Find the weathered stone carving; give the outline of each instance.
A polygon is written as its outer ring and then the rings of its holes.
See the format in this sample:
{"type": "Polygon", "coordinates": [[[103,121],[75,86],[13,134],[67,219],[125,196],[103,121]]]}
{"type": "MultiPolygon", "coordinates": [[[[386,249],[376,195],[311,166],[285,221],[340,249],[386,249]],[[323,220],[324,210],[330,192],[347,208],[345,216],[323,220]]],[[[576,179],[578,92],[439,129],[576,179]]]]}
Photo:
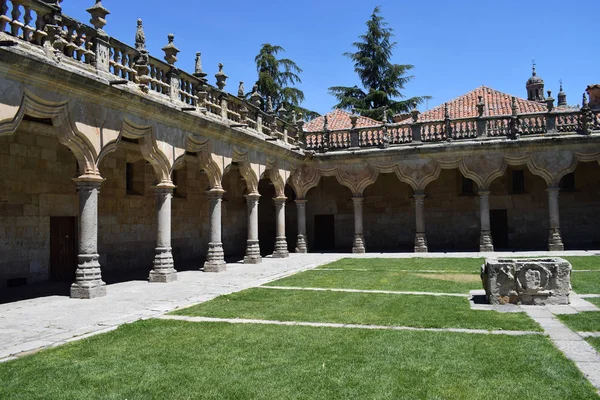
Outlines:
{"type": "Polygon", "coordinates": [[[486,295],[490,304],[503,304],[546,305],[560,305],[569,304],[570,281],[571,267],[570,263],[561,258],[546,258],[542,259],[487,259],[482,267],[481,276],[486,295]]]}

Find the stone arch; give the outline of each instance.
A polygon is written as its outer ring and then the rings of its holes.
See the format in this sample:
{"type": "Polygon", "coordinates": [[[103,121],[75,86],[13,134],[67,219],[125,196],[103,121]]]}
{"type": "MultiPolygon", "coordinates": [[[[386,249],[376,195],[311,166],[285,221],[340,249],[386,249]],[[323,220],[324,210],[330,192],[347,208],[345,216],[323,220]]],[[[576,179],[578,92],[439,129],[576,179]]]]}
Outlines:
{"type": "Polygon", "coordinates": [[[283,177],[282,177],[276,161],[270,162],[268,160],[266,168],[262,175],[260,179],[267,178],[273,183],[275,190],[275,197],[285,197],[285,187],[286,183],[283,177]]]}
{"type": "MultiPolygon", "coordinates": [[[[340,184],[349,188],[354,196],[362,196],[363,193],[366,187],[374,183],[378,177],[379,173],[377,169],[369,165],[355,165],[351,166],[339,167],[335,169],[332,175],[334,175],[340,184]]],[[[331,174],[328,170],[324,175],[331,174]]]]}
{"type": "Polygon", "coordinates": [[[71,150],[76,157],[80,175],[87,175],[98,176],[99,174],[96,161],[97,157],[97,153],[88,138],[81,132],[76,127],[69,114],[68,107],[68,101],[60,102],[55,102],[47,101],[26,91],[23,96],[19,107],[13,118],[8,120],[0,121],[0,136],[14,134],[26,115],[36,118],[43,119],[50,119],[55,128],[59,142],[71,150]]]}
{"type": "Polygon", "coordinates": [[[422,192],[429,183],[438,179],[441,169],[440,165],[434,160],[418,159],[414,160],[406,160],[398,163],[395,172],[400,181],[404,182],[410,185],[415,192],[422,192]]]}
{"type": "Polygon", "coordinates": [[[200,166],[207,174],[211,189],[218,189],[222,188],[222,181],[224,173],[224,170],[215,159],[217,156],[212,152],[211,143],[207,140],[203,142],[200,141],[192,135],[189,135],[186,147],[189,152],[195,153],[200,166]]]}
{"type": "Polygon", "coordinates": [[[97,165],[99,165],[103,158],[116,150],[123,139],[137,140],[143,157],[147,161],[152,165],[158,182],[158,186],[172,186],[171,175],[172,169],[169,161],[167,157],[159,148],[154,137],[152,127],[148,126],[138,126],[125,119],[117,139],[104,146],[98,158],[97,165]]]}
{"type": "Polygon", "coordinates": [[[463,158],[460,163],[459,168],[463,175],[477,183],[479,189],[484,191],[488,190],[492,182],[503,175],[507,168],[507,164],[503,157],[499,156],[494,156],[482,155],[480,156],[468,156],[463,158]]]}
{"type": "Polygon", "coordinates": [[[321,176],[318,170],[308,166],[304,165],[295,170],[291,175],[288,182],[294,191],[297,199],[305,199],[307,194],[309,190],[317,186],[321,180],[321,176]]]}
{"type": "MultiPolygon", "coordinates": [[[[247,194],[254,193],[258,193],[258,189],[259,175],[257,170],[257,166],[251,163],[248,159],[248,153],[240,151],[236,148],[231,161],[237,163],[240,173],[244,179],[246,183],[247,189],[247,194]]],[[[230,165],[225,168],[224,173],[229,169],[231,165],[230,165]]]]}
{"type": "Polygon", "coordinates": [[[567,150],[561,151],[535,152],[530,154],[527,162],[527,166],[532,173],[541,177],[546,181],[548,187],[558,187],[560,180],[566,175],[574,171],[577,166],[577,158],[573,152],[567,150]]]}

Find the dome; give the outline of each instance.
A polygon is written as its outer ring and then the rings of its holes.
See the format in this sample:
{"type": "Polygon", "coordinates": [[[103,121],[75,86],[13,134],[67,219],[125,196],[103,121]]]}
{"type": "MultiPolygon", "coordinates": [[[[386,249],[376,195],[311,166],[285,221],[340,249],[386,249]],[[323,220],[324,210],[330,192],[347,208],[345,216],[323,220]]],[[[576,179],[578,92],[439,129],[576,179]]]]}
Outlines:
{"type": "Polygon", "coordinates": [[[544,83],[543,79],[536,75],[536,73],[534,72],[532,77],[529,78],[527,82],[527,85],[541,84],[545,84],[544,83]]]}

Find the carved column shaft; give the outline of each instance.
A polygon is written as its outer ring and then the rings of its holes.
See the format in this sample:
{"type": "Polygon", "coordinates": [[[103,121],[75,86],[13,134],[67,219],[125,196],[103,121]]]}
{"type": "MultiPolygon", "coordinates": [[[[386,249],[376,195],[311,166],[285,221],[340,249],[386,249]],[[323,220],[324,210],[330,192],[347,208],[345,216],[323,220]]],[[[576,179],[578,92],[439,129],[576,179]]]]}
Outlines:
{"type": "Polygon", "coordinates": [[[549,229],[549,251],[563,251],[564,247],[561,236],[560,229],[559,202],[559,193],[560,189],[557,187],[548,187],[549,203],[549,216],[550,220],[549,229]]]}
{"type": "Polygon", "coordinates": [[[295,252],[298,253],[308,253],[306,235],[306,207],[307,199],[296,199],[297,213],[298,233],[297,238],[297,242],[295,252]]]}
{"type": "Polygon", "coordinates": [[[480,219],[481,223],[480,244],[480,251],[485,252],[494,251],[493,243],[491,233],[490,223],[489,200],[490,191],[479,191],[480,201],[480,219]]]}
{"type": "Polygon", "coordinates": [[[354,253],[366,253],[364,241],[363,226],[363,202],[364,198],[360,195],[355,195],[352,199],[354,206],[354,212],[355,232],[352,251],[354,253]]]}
{"type": "Polygon", "coordinates": [[[424,208],[424,200],[425,196],[424,191],[415,191],[414,195],[415,201],[416,228],[414,252],[428,252],[427,241],[425,231],[424,208]]]}
{"type": "Polygon", "coordinates": [[[79,194],[79,242],[78,263],[75,281],[71,287],[71,297],[76,298],[89,299],[106,295],[106,287],[101,277],[101,270],[97,248],[98,228],[98,195],[103,179],[98,176],[93,178],[82,177],[75,180],[79,194]]]}
{"type": "Polygon", "coordinates": [[[247,204],[248,216],[248,234],[246,254],[244,259],[244,263],[249,264],[257,264],[263,262],[260,253],[260,249],[258,235],[258,206],[260,195],[257,193],[252,193],[245,196],[247,204]]]}
{"type": "Polygon", "coordinates": [[[278,197],[274,199],[275,204],[276,216],[276,238],[275,247],[273,255],[274,258],[285,258],[289,256],[288,248],[285,233],[285,203],[287,199],[286,197],[278,197]]]}
{"type": "Polygon", "coordinates": [[[220,272],[226,270],[226,264],[224,260],[224,254],[222,244],[222,198],[225,191],[220,188],[216,188],[208,191],[207,193],[209,200],[210,239],[207,257],[204,267],[204,272],[220,272]]]}
{"type": "Polygon", "coordinates": [[[149,281],[163,283],[171,282],[177,280],[176,270],[174,268],[174,263],[172,255],[171,240],[171,205],[174,186],[157,186],[153,188],[155,192],[157,203],[157,246],[155,250],[155,258],[153,264],[153,269],[149,276],[149,281]]]}

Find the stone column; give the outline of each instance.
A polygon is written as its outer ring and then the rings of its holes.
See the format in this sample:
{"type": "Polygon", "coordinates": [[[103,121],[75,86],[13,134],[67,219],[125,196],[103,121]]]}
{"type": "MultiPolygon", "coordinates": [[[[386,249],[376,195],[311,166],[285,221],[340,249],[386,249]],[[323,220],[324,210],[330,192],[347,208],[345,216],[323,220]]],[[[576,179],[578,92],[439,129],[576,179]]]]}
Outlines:
{"type": "Polygon", "coordinates": [[[419,190],[414,193],[415,202],[416,222],[416,230],[414,251],[418,253],[423,253],[428,251],[427,242],[425,231],[424,208],[424,201],[425,195],[423,190],[419,190]]]}
{"type": "Polygon", "coordinates": [[[308,253],[306,238],[306,207],[307,199],[296,199],[297,213],[297,219],[298,229],[297,242],[295,252],[298,253],[308,253]]]}
{"type": "Polygon", "coordinates": [[[244,263],[249,264],[257,264],[263,262],[260,253],[260,249],[258,235],[258,206],[260,195],[257,193],[252,193],[245,196],[247,204],[248,214],[248,234],[246,254],[244,258],[244,263]]]}
{"type": "Polygon", "coordinates": [[[101,267],[99,263],[99,255],[97,249],[98,227],[98,195],[103,179],[97,175],[93,177],[82,177],[74,179],[79,193],[79,242],[78,263],[75,281],[71,286],[70,295],[72,298],[89,299],[106,295],[106,286],[101,277],[101,267]]]}
{"type": "Polygon", "coordinates": [[[352,199],[354,205],[354,209],[355,231],[352,252],[355,253],[366,253],[364,242],[363,227],[363,209],[362,207],[364,198],[360,195],[355,195],[352,199]]]}
{"type": "Polygon", "coordinates": [[[549,235],[549,251],[563,251],[564,247],[561,236],[560,231],[559,202],[559,193],[560,189],[557,187],[548,187],[549,203],[549,214],[550,218],[549,235]]]}
{"type": "Polygon", "coordinates": [[[278,197],[274,199],[275,204],[276,220],[276,238],[274,251],[273,258],[284,258],[289,257],[288,247],[285,234],[285,201],[288,199],[285,197],[278,197]]]}
{"type": "Polygon", "coordinates": [[[224,254],[222,244],[222,199],[224,192],[224,190],[220,188],[215,188],[208,191],[207,193],[209,200],[209,212],[210,234],[210,239],[207,257],[204,267],[204,272],[220,272],[226,270],[226,264],[224,260],[224,254]]]}
{"type": "Polygon", "coordinates": [[[177,276],[172,255],[171,240],[171,204],[174,186],[170,185],[168,186],[155,186],[154,189],[157,199],[157,246],[155,250],[155,258],[153,264],[153,269],[150,273],[149,278],[149,282],[167,283],[177,280],[177,276]]]}
{"type": "Polygon", "coordinates": [[[489,197],[490,191],[479,191],[480,201],[480,218],[481,222],[480,245],[480,252],[490,252],[494,251],[493,243],[491,233],[490,222],[489,201],[489,197]]]}

